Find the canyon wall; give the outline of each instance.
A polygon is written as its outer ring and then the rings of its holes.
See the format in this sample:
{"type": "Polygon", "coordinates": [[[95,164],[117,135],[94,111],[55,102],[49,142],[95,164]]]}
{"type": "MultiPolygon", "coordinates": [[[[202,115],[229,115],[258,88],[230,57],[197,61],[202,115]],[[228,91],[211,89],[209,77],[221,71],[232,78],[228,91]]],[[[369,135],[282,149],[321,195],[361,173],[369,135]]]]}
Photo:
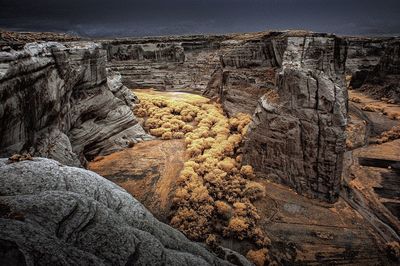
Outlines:
{"type": "Polygon", "coordinates": [[[313,35],[288,36],[286,49],[283,56],[282,68],[278,74],[276,94],[272,97],[264,96],[260,99],[251,124],[244,150],[244,163],[251,163],[258,174],[290,186],[302,194],[332,202],[336,200],[339,194],[343,155],[345,148],[345,136],[344,132],[347,121],[347,91],[344,85],[344,73],[345,51],[341,45],[341,40],[333,36],[313,35]]]}
{"type": "Polygon", "coordinates": [[[26,44],[22,50],[5,49],[0,54],[0,121],[0,153],[1,157],[25,151],[37,155],[52,158],[69,165],[81,165],[94,156],[100,154],[106,154],[128,146],[129,144],[149,138],[138,123],[131,110],[137,100],[121,82],[117,74],[111,73],[107,79],[106,62],[106,52],[98,45],[90,42],[68,43],[63,44],[50,42],[26,44]]]}
{"type": "Polygon", "coordinates": [[[109,65],[112,69],[121,73],[123,82],[127,87],[151,87],[159,89],[175,90],[196,89],[204,89],[212,72],[219,64],[219,57],[216,51],[220,49],[221,43],[226,38],[223,36],[183,36],[181,37],[159,37],[153,38],[112,40],[103,42],[103,48],[107,50],[109,65]]]}
{"type": "MultiPolygon", "coordinates": [[[[99,41],[100,45],[84,42],[59,44],[55,43],[29,44],[21,51],[3,51],[0,55],[0,89],[2,106],[0,112],[2,118],[0,151],[3,156],[22,151],[57,159],[71,165],[78,165],[98,154],[106,154],[148,137],[138,124],[130,109],[135,101],[120,82],[129,87],[151,87],[168,90],[184,90],[202,94],[221,101],[228,115],[243,111],[254,116],[245,151],[245,161],[251,164],[260,174],[291,186],[303,194],[334,202],[340,185],[340,176],[347,111],[344,75],[351,75],[354,86],[360,73],[370,73],[361,83],[365,88],[366,80],[374,81],[372,72],[386,73],[385,77],[399,73],[392,60],[398,60],[398,41],[390,39],[341,38],[325,34],[291,31],[209,36],[156,37],[99,41]],[[106,66],[112,70],[107,80],[106,66]],[[112,72],[120,72],[121,76],[112,72]]],[[[398,87],[390,85],[390,91],[396,91],[398,87]]]]}
{"type": "Polygon", "coordinates": [[[283,52],[279,43],[275,43],[273,36],[283,34],[275,32],[269,33],[241,34],[214,36],[202,36],[160,37],[136,39],[127,39],[107,41],[103,41],[103,46],[107,51],[110,68],[121,73],[123,79],[123,83],[129,87],[151,87],[164,90],[184,90],[199,93],[203,93],[210,98],[217,96],[223,99],[226,111],[230,114],[241,112],[253,113],[258,99],[266,92],[275,86],[275,68],[280,66],[280,56],[283,52]]]}
{"type": "Polygon", "coordinates": [[[347,119],[347,94],[344,81],[346,54],[346,43],[343,39],[325,34],[298,32],[275,32],[219,36],[199,36],[195,38],[186,37],[127,40],[117,42],[113,41],[102,43],[108,52],[109,66],[113,69],[121,72],[127,84],[139,87],[153,87],[170,90],[178,90],[183,89],[201,92],[209,98],[219,98],[229,116],[238,112],[246,112],[253,115],[253,121],[244,150],[244,161],[254,167],[258,174],[291,186],[303,194],[333,202],[337,197],[340,186],[341,167],[345,140],[344,132],[347,119]],[[192,70],[197,74],[197,83],[190,79],[192,70]],[[168,83],[158,77],[170,77],[168,83]],[[138,69],[140,74],[135,74],[138,69]]]}
{"type": "Polygon", "coordinates": [[[360,90],[377,99],[386,98],[393,100],[395,102],[400,103],[400,72],[399,68],[400,62],[400,38],[347,38],[348,45],[347,52],[346,69],[347,75],[352,76],[349,84],[352,89],[360,90]]]}

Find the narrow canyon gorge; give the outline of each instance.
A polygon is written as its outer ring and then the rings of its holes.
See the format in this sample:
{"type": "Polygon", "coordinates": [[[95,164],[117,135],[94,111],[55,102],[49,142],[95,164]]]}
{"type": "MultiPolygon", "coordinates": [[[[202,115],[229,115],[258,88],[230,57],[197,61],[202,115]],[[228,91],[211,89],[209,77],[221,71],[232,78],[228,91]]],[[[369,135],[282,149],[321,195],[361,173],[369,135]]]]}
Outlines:
{"type": "Polygon", "coordinates": [[[352,37],[304,31],[280,31],[219,35],[198,35],[102,39],[84,39],[63,34],[0,32],[0,159],[0,265],[339,265],[399,265],[400,254],[400,37],[352,37]]]}

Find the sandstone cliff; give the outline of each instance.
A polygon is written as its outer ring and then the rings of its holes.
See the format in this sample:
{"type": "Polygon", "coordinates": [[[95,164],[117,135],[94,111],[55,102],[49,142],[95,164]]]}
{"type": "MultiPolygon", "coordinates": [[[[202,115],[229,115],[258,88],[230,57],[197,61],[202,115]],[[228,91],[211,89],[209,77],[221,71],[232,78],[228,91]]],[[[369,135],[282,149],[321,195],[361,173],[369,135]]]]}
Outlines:
{"type": "Polygon", "coordinates": [[[136,99],[120,81],[118,75],[112,74],[107,80],[106,65],[106,53],[96,44],[89,42],[69,43],[63,44],[50,42],[26,44],[23,50],[0,52],[0,118],[2,122],[0,126],[0,156],[6,156],[23,151],[27,151],[33,154],[53,158],[69,165],[78,165],[85,164],[86,160],[98,154],[106,154],[126,146],[130,143],[139,141],[149,137],[137,122],[131,110],[136,99]]]}
{"type": "Polygon", "coordinates": [[[344,50],[341,46],[341,40],[333,36],[310,35],[300,36],[289,36],[285,37],[287,41],[282,63],[282,67],[277,78],[276,96],[271,99],[266,95],[261,98],[253,117],[244,151],[244,162],[252,164],[257,172],[262,175],[290,186],[303,194],[329,201],[336,201],[339,192],[343,155],[345,148],[345,136],[344,131],[347,119],[347,91],[344,85],[344,50]]]}
{"type": "Polygon", "coordinates": [[[137,39],[104,42],[103,46],[108,50],[109,67],[122,72],[124,82],[140,87],[153,87],[171,90],[188,89],[192,91],[199,91],[211,98],[219,98],[229,116],[240,111],[253,114],[253,122],[244,151],[244,162],[252,165],[262,175],[291,186],[301,193],[309,196],[331,201],[335,200],[339,192],[342,158],[344,150],[347,109],[347,94],[344,82],[345,66],[347,47],[344,39],[329,35],[304,32],[266,32],[254,34],[239,34],[235,35],[137,39]],[[159,79],[159,77],[171,77],[168,82],[159,79]],[[194,71],[196,80],[191,78],[190,71],[194,71]]]}
{"type": "MultiPolygon", "coordinates": [[[[199,244],[191,242],[180,232],[156,220],[142,205],[123,189],[95,173],[83,169],[65,166],[55,161],[42,158],[34,158],[33,160],[11,163],[5,159],[0,160],[0,265],[232,265],[228,261],[218,258],[199,244]]],[[[227,250],[230,260],[239,265],[251,265],[243,256],[227,250]]]]}
{"type": "Polygon", "coordinates": [[[372,96],[377,99],[384,98],[391,99],[396,102],[400,102],[400,72],[399,68],[400,62],[400,38],[348,38],[346,68],[347,74],[351,76],[350,87],[364,92],[372,96]]]}

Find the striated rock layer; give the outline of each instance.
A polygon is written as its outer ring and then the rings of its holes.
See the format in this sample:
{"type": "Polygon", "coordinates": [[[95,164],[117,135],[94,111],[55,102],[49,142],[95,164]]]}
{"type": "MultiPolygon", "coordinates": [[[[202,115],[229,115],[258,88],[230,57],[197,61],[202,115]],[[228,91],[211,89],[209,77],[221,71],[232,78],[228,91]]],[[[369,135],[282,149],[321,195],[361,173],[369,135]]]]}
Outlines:
{"type": "Polygon", "coordinates": [[[251,163],[257,172],[262,175],[290,186],[302,194],[332,202],[337,199],[340,187],[340,180],[342,168],[343,154],[345,150],[345,136],[344,132],[347,121],[347,91],[344,85],[344,50],[340,40],[334,36],[329,36],[307,34],[303,36],[289,35],[286,39],[286,47],[282,61],[282,68],[278,74],[277,81],[276,95],[269,97],[265,94],[260,100],[251,123],[244,150],[244,163],[251,163]]]}
{"type": "MultiPolygon", "coordinates": [[[[123,189],[93,172],[77,168],[62,165],[55,161],[41,158],[34,158],[33,161],[24,161],[10,164],[5,158],[0,160],[0,264],[5,265],[169,265],[232,265],[228,261],[218,258],[199,244],[191,242],[180,232],[158,221],[136,200],[123,189]]],[[[244,257],[229,250],[229,259],[239,265],[251,265],[244,257]]]]}
{"type": "Polygon", "coordinates": [[[340,186],[340,179],[345,140],[345,131],[347,112],[347,95],[344,80],[347,45],[345,39],[331,35],[297,31],[290,32],[271,32],[217,36],[195,36],[167,38],[130,39],[104,42],[103,46],[108,52],[109,64],[112,69],[122,72],[123,81],[133,86],[148,86],[170,90],[185,89],[199,90],[208,97],[219,99],[229,115],[239,112],[253,113],[253,121],[244,152],[244,162],[252,165],[259,174],[288,185],[305,195],[335,202],[340,186]],[[195,70],[197,81],[190,79],[190,72],[195,70]],[[168,82],[157,77],[172,77],[168,82]]]}
{"type": "Polygon", "coordinates": [[[149,137],[143,130],[132,113],[131,109],[137,99],[131,93],[120,81],[120,77],[112,72],[107,80],[106,65],[106,53],[96,44],[89,42],[70,43],[64,44],[47,42],[42,44],[34,43],[26,44],[22,50],[4,52],[0,52],[0,121],[0,155],[5,156],[24,151],[37,155],[53,158],[69,165],[78,165],[85,164],[86,160],[98,154],[106,154],[127,146],[129,143],[136,142],[149,137]]]}
{"type": "Polygon", "coordinates": [[[377,99],[386,98],[395,102],[400,103],[400,40],[397,36],[396,38],[348,38],[348,54],[346,64],[346,73],[351,76],[350,87],[364,92],[377,99]]]}

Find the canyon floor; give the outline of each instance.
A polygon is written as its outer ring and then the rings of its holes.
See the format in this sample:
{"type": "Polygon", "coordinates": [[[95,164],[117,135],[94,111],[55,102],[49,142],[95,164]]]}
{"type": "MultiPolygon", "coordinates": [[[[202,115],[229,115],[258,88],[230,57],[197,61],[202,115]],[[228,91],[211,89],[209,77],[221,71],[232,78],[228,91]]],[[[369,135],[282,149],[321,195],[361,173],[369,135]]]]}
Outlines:
{"type": "MultiPolygon", "coordinates": [[[[387,239],[376,230],[376,225],[347,195],[342,197],[334,204],[329,204],[303,197],[285,186],[274,183],[264,179],[257,179],[266,189],[266,196],[256,201],[255,204],[261,216],[260,225],[272,241],[271,254],[282,264],[335,264],[358,265],[391,264],[386,258],[384,246],[387,239]]],[[[161,140],[157,139],[136,144],[132,147],[110,155],[98,157],[89,164],[88,168],[111,180],[125,189],[144,204],[158,219],[168,223],[172,197],[176,186],[176,181],[185,160],[185,144],[183,140],[161,140]]],[[[375,203],[376,210],[385,213],[380,217],[375,217],[381,224],[391,223],[398,227],[399,209],[399,173],[376,165],[365,166],[358,158],[371,157],[386,160],[398,160],[400,156],[400,140],[394,140],[380,145],[376,144],[353,150],[353,159],[350,170],[354,179],[348,181],[350,187],[362,194],[366,201],[375,203]]],[[[374,119],[376,128],[383,127],[382,133],[391,126],[398,124],[398,121],[387,119],[387,115],[371,112],[368,117],[385,116],[374,119]]],[[[224,239],[221,245],[243,253],[246,248],[246,242],[224,239]]],[[[178,101],[194,96],[183,93],[169,92],[156,92],[145,90],[137,93],[140,99],[140,93],[160,94],[169,96],[178,101]]],[[[375,101],[364,95],[357,93],[357,97],[362,99],[358,104],[360,108],[373,102],[382,106],[383,102],[375,101]]],[[[395,112],[399,106],[390,104],[383,107],[395,112]]],[[[375,133],[372,137],[377,138],[375,133]]]]}

